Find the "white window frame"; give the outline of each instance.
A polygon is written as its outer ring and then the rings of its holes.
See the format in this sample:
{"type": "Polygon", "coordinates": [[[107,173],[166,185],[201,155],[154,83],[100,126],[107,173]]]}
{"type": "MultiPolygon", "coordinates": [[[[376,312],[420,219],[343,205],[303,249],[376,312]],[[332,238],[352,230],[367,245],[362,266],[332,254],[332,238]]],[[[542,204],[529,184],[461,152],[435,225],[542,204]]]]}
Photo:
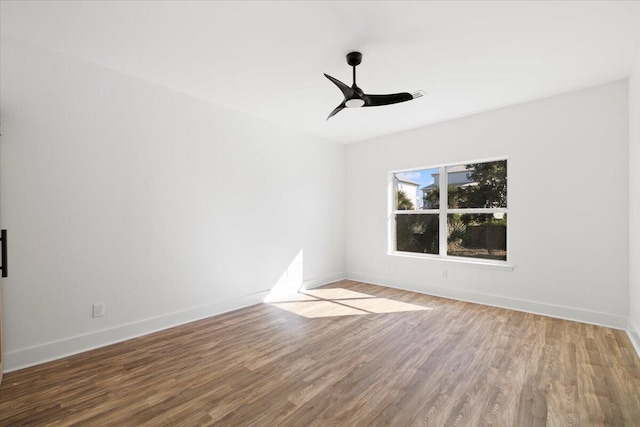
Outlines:
{"type": "Polygon", "coordinates": [[[507,156],[499,157],[455,162],[430,166],[390,171],[389,176],[389,184],[388,247],[388,254],[394,256],[419,258],[494,268],[500,270],[510,271],[514,269],[510,262],[510,244],[509,231],[511,227],[507,225],[506,260],[495,260],[447,255],[447,214],[491,214],[500,213],[507,214],[509,223],[512,221],[509,212],[509,170],[507,166],[507,208],[472,208],[452,209],[448,207],[448,175],[446,171],[447,167],[478,163],[484,163],[498,161],[509,161],[507,156]],[[440,190],[439,209],[429,209],[397,210],[397,195],[396,174],[435,168],[439,168],[440,180],[439,186],[440,190]],[[437,214],[439,219],[439,254],[431,254],[397,251],[396,232],[396,215],[405,215],[408,214],[437,214]]]}

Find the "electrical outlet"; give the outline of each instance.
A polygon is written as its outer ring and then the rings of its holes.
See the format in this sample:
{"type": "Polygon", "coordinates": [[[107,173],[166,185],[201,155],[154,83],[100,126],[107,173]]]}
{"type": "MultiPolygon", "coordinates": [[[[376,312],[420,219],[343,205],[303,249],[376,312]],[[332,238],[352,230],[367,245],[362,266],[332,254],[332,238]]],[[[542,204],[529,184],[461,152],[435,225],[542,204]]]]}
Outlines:
{"type": "Polygon", "coordinates": [[[98,304],[93,304],[93,316],[94,318],[99,317],[103,317],[105,314],[105,304],[103,303],[96,303],[98,304]]]}
{"type": "Polygon", "coordinates": [[[448,276],[448,272],[447,270],[443,270],[442,273],[442,278],[446,279],[448,276]]]}

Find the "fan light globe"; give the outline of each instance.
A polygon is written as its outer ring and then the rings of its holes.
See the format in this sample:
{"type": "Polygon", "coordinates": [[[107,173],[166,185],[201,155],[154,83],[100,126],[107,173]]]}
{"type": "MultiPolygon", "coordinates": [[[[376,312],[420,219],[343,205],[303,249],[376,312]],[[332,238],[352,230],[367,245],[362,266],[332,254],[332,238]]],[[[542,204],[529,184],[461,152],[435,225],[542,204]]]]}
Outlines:
{"type": "Polygon", "coordinates": [[[345,106],[349,108],[353,108],[362,107],[365,103],[365,101],[361,99],[356,98],[354,99],[350,99],[345,102],[345,106]]]}

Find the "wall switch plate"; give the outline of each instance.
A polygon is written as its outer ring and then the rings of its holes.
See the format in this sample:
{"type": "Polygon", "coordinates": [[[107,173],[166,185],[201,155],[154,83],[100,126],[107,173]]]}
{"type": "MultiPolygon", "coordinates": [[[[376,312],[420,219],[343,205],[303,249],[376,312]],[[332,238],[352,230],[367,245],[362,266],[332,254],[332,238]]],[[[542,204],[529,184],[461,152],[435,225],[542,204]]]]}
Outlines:
{"type": "Polygon", "coordinates": [[[96,303],[98,304],[93,304],[93,316],[94,318],[99,317],[103,317],[105,314],[105,304],[103,303],[96,303]]]}
{"type": "Polygon", "coordinates": [[[442,277],[446,279],[448,276],[448,272],[447,270],[443,270],[442,273],[442,277]]]}

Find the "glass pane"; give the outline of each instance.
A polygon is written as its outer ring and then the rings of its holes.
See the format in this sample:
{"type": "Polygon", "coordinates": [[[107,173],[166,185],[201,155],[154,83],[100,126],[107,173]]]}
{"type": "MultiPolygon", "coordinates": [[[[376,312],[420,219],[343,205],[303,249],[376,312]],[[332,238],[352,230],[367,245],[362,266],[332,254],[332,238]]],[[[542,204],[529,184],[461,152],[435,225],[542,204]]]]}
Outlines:
{"type": "Polygon", "coordinates": [[[507,214],[497,213],[493,214],[447,214],[447,255],[455,256],[497,260],[507,260],[507,214]]]}
{"type": "Polygon", "coordinates": [[[395,174],[396,196],[396,210],[437,209],[439,205],[439,192],[437,191],[439,183],[439,168],[433,168],[397,173],[395,174]],[[435,200],[435,206],[432,204],[435,200]],[[435,195],[431,193],[435,191],[435,195]]]}
{"type": "Polygon", "coordinates": [[[507,160],[490,162],[466,164],[447,167],[448,187],[448,207],[452,209],[465,208],[507,208],[507,160]]]}
{"type": "Polygon", "coordinates": [[[438,240],[439,232],[439,218],[437,214],[398,214],[395,216],[396,222],[396,251],[435,254],[439,254],[439,244],[438,240]]]}

